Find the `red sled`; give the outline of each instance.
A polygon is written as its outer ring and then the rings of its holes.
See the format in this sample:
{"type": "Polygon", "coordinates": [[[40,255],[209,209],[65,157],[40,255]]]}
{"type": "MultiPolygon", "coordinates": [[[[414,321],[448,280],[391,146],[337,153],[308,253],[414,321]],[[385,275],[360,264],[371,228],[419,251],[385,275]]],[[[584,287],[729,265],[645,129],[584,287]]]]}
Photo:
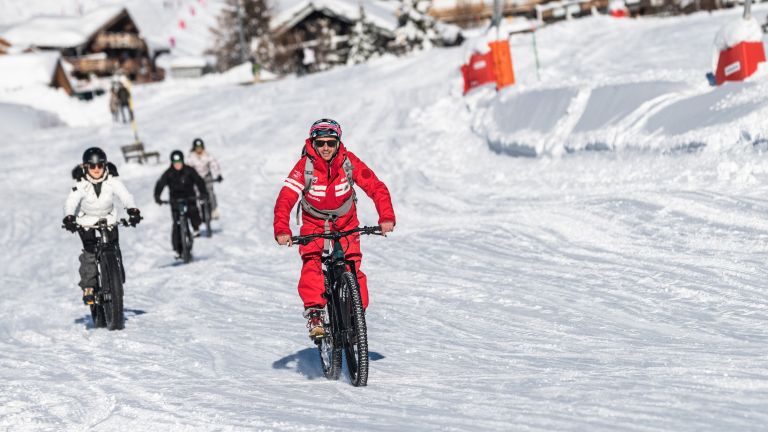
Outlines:
{"type": "Polygon", "coordinates": [[[625,10],[621,9],[610,10],[610,16],[614,17],[615,18],[622,18],[627,17],[625,10]]]}
{"type": "Polygon", "coordinates": [[[485,54],[479,54],[477,53],[472,55],[468,64],[461,67],[462,73],[464,80],[464,94],[466,95],[468,91],[484,84],[496,82],[496,77],[494,71],[494,65],[492,51],[485,54]]]}
{"type": "Polygon", "coordinates": [[[717,85],[720,86],[726,81],[742,81],[753,74],[757,70],[758,64],[766,61],[764,47],[762,42],[742,42],[737,45],[720,53],[718,64],[715,76],[717,85]]]}

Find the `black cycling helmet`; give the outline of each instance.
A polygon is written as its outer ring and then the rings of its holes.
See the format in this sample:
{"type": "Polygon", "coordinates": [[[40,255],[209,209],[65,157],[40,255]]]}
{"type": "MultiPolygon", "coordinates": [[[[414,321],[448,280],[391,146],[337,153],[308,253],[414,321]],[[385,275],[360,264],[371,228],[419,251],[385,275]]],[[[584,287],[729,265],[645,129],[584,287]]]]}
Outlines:
{"type": "Polygon", "coordinates": [[[170,155],[171,163],[172,164],[179,162],[183,164],[184,162],[184,156],[182,152],[178,150],[174,150],[170,155]]]}
{"type": "Polygon", "coordinates": [[[91,147],[84,152],[82,159],[83,165],[102,163],[106,164],[108,160],[104,151],[97,147],[91,147]]]}
{"type": "Polygon", "coordinates": [[[202,147],[203,149],[205,148],[203,140],[199,138],[197,138],[193,141],[192,146],[192,150],[193,150],[197,147],[202,147]]]}

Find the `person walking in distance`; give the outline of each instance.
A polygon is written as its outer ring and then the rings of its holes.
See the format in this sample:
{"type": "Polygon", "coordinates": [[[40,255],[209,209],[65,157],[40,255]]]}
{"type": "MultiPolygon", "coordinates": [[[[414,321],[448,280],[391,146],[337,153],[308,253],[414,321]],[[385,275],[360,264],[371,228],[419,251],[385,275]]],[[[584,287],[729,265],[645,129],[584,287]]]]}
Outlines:
{"type": "Polygon", "coordinates": [[[176,259],[180,259],[182,253],[180,231],[178,224],[179,216],[178,201],[186,201],[187,208],[196,210],[187,212],[195,237],[199,237],[201,221],[199,211],[197,211],[197,199],[195,189],[196,185],[202,199],[207,197],[207,190],[205,182],[194,169],[184,164],[184,155],[180,150],[176,150],[171,153],[171,166],[163,174],[156,184],[154,194],[155,201],[160,205],[163,203],[160,196],[167,185],[169,191],[173,223],[172,244],[176,254],[176,259]]]}
{"type": "Polygon", "coordinates": [[[117,92],[117,96],[119,101],[120,107],[120,112],[122,117],[123,123],[127,123],[129,121],[133,121],[133,115],[132,111],[130,107],[130,94],[124,84],[120,82],[119,88],[117,92]],[[126,117],[126,111],[129,114],[126,117]]]}
{"type": "MultiPolygon", "coordinates": [[[[379,224],[384,235],[393,231],[396,221],[388,189],[367,165],[346,149],[341,140],[342,131],[338,123],[330,119],[320,119],[310,127],[309,138],[305,141],[303,155],[287,177],[276,201],[274,212],[274,235],[278,244],[292,246],[291,233],[289,222],[291,209],[301,197],[302,223],[300,235],[305,235],[322,232],[350,230],[359,226],[357,215],[355,185],[359,186],[373,201],[379,216],[379,224]],[[311,162],[312,170],[307,169],[311,162]]],[[[328,243],[318,242],[298,247],[303,263],[298,289],[305,306],[304,314],[312,339],[324,335],[324,308],[327,301],[323,296],[325,289],[321,258],[323,251],[328,249],[328,243]]],[[[360,235],[353,235],[342,240],[347,258],[355,262],[363,307],[368,308],[368,291],[366,275],[360,271],[362,255],[360,251],[360,235]]]]}
{"type": "Polygon", "coordinates": [[[213,183],[222,181],[219,165],[214,157],[206,150],[202,139],[198,138],[193,141],[192,148],[187,158],[187,165],[192,166],[205,181],[207,189],[208,197],[211,208],[211,214],[214,220],[219,220],[219,215],[217,209],[217,202],[214,190],[213,183]]]}
{"type": "MultiPolygon", "coordinates": [[[[99,148],[94,147],[86,150],[82,158],[82,164],[77,166],[71,173],[75,183],[66,200],[64,207],[64,227],[72,233],[77,232],[79,225],[94,225],[102,218],[106,219],[108,224],[114,224],[117,219],[113,199],[116,195],[127,210],[130,224],[135,227],[141,220],[140,212],[136,205],[133,197],[119,179],[116,167],[107,161],[106,153],[99,148]]],[[[95,229],[81,228],[79,233],[84,248],[79,258],[80,264],[80,280],[79,285],[82,289],[84,304],[92,305],[95,299],[93,290],[97,282],[98,272],[96,265],[94,249],[100,243],[95,229]]],[[[117,225],[109,230],[109,241],[117,243],[119,239],[117,225]]]]}

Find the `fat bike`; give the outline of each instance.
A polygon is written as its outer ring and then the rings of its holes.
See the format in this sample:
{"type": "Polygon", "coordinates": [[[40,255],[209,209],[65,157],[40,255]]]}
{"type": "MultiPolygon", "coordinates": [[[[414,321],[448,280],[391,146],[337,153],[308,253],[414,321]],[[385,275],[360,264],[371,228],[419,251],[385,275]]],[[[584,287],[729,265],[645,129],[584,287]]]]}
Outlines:
{"type": "Polygon", "coordinates": [[[334,232],[292,237],[292,241],[300,245],[306,245],[319,239],[332,241],[333,248],[331,253],[320,258],[324,266],[325,288],[324,298],[328,301],[325,308],[326,322],[324,328],[326,336],[315,338],[325,378],[331,380],[338,379],[342,366],[342,352],[345,357],[350,380],[354,386],[361,387],[367,384],[369,365],[367,331],[364,311],[355,266],[355,262],[346,258],[341,239],[353,235],[382,235],[380,226],[364,227],[342,232],[334,232]]]}
{"type": "Polygon", "coordinates": [[[191,252],[193,244],[193,236],[189,226],[188,207],[188,199],[172,199],[168,201],[160,201],[165,204],[176,206],[179,216],[177,222],[180,239],[181,252],[180,254],[185,265],[191,262],[193,258],[191,252]]]}

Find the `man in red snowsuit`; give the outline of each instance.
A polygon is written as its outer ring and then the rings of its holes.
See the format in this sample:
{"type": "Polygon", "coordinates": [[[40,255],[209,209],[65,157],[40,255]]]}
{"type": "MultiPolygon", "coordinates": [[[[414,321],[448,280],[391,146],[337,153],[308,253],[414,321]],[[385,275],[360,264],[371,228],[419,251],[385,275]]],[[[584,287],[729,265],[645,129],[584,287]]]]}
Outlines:
{"type": "MultiPolygon", "coordinates": [[[[348,211],[334,220],[327,220],[316,217],[301,203],[303,224],[300,230],[301,235],[323,233],[327,225],[331,231],[344,231],[359,227],[353,192],[342,164],[347,160],[352,164],[352,180],[373,200],[379,216],[379,222],[385,235],[394,229],[395,217],[388,189],[363,162],[345,148],[341,141],[341,129],[337,122],[329,119],[323,119],[315,122],[310,130],[310,138],[305,141],[306,156],[302,157],[292,170],[278,196],[274,211],[274,235],[280,245],[291,244],[290,213],[305,188],[305,167],[308,159],[312,160],[313,168],[311,186],[304,198],[315,209],[321,211],[335,211],[351,205],[348,211]]],[[[321,260],[324,241],[318,241],[298,248],[303,264],[298,290],[305,307],[304,317],[309,319],[310,337],[324,336],[323,319],[326,301],[322,296],[325,291],[321,260]]],[[[341,240],[348,259],[355,261],[364,309],[368,306],[367,278],[360,270],[361,258],[359,234],[341,240]]]]}

